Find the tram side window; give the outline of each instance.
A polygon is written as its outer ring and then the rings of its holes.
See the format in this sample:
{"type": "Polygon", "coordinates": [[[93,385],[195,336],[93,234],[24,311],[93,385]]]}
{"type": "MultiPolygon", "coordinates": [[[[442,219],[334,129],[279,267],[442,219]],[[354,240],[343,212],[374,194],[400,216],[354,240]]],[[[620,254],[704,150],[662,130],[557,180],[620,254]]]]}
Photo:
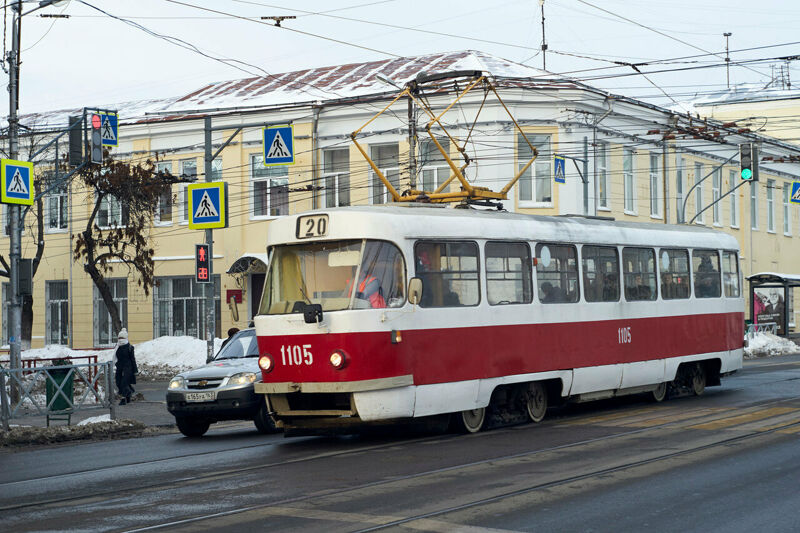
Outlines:
{"type": "Polygon", "coordinates": [[[739,267],[737,253],[728,251],[723,251],[723,262],[722,267],[724,288],[725,288],[725,297],[739,298],[740,294],[739,267]]]}
{"type": "Polygon", "coordinates": [[[528,303],[532,302],[532,274],[530,253],[528,245],[524,243],[496,242],[487,242],[485,248],[486,259],[487,297],[490,305],[528,303]]]}
{"type": "Polygon", "coordinates": [[[536,245],[537,269],[537,287],[539,298],[542,303],[552,303],[577,302],[579,297],[577,256],[576,247],[569,245],[545,244],[540,243],[536,245]]]}
{"type": "Polygon", "coordinates": [[[714,250],[694,250],[692,256],[695,298],[709,298],[721,296],[720,281],[720,266],[718,253],[714,250]]]}
{"type": "Polygon", "coordinates": [[[587,302],[611,302],[619,300],[619,265],[617,249],[613,247],[591,246],[584,245],[582,249],[582,261],[584,285],[584,294],[587,302]]]}
{"type": "Polygon", "coordinates": [[[478,305],[480,299],[478,259],[478,245],[474,242],[441,242],[419,241],[415,247],[416,275],[422,280],[423,286],[420,307],[454,307],[478,305]]]}
{"type": "Polygon", "coordinates": [[[661,249],[661,291],[662,299],[685,299],[689,298],[690,277],[689,270],[689,255],[687,250],[683,250],[661,249]]]}
{"type": "Polygon", "coordinates": [[[631,301],[642,301],[655,300],[657,296],[655,265],[655,253],[653,249],[647,248],[637,248],[627,247],[623,249],[623,262],[625,293],[626,300],[631,301]]]}

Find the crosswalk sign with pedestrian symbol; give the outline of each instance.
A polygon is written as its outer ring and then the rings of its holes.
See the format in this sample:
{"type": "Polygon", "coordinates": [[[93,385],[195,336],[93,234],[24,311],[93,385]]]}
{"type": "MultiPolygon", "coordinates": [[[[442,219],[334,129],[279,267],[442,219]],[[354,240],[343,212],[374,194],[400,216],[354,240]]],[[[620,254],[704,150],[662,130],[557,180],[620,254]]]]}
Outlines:
{"type": "Polygon", "coordinates": [[[293,125],[276,127],[264,127],[263,132],[264,160],[265,166],[294,164],[293,125]]]}
{"type": "Polygon", "coordinates": [[[33,173],[33,163],[8,159],[2,159],[0,162],[0,184],[2,188],[0,195],[2,203],[11,204],[32,205],[34,200],[33,173]]]}
{"type": "Polygon", "coordinates": [[[790,202],[800,204],[800,181],[796,181],[792,183],[790,202]]]}
{"type": "Polygon", "coordinates": [[[554,181],[561,184],[565,183],[565,156],[555,155],[554,158],[554,181]]]}
{"type": "Polygon", "coordinates": [[[118,146],[118,117],[117,113],[107,112],[100,112],[101,122],[101,126],[100,130],[103,146],[118,146]]]}
{"type": "Polygon", "coordinates": [[[228,226],[227,213],[227,182],[212,182],[210,183],[197,183],[188,185],[188,202],[189,228],[194,229],[215,229],[224,228],[228,226]]]}

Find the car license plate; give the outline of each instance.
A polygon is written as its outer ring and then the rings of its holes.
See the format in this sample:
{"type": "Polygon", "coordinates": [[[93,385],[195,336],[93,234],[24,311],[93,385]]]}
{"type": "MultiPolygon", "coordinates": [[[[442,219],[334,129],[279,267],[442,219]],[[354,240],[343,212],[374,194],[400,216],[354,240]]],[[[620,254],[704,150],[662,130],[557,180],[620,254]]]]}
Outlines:
{"type": "Polygon", "coordinates": [[[215,392],[190,392],[185,394],[185,400],[188,402],[200,402],[215,401],[215,392]]]}

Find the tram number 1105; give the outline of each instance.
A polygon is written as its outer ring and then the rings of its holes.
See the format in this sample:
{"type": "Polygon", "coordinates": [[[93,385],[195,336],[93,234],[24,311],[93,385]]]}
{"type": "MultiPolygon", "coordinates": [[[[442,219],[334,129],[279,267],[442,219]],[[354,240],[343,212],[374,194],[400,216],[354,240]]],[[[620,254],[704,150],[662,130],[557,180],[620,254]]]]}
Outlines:
{"type": "Polygon", "coordinates": [[[310,366],[313,362],[313,357],[310,349],[312,344],[305,344],[303,345],[281,345],[281,352],[282,364],[292,366],[305,364],[310,366]]]}
{"type": "Polygon", "coordinates": [[[618,329],[618,343],[623,344],[632,343],[631,327],[623,327],[618,329]]]}

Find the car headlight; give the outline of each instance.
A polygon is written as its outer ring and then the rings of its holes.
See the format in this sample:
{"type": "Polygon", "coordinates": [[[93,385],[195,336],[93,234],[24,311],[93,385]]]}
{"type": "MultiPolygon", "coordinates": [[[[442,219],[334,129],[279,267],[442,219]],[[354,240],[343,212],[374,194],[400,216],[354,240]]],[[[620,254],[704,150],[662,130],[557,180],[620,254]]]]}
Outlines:
{"type": "Polygon", "coordinates": [[[185,381],[183,377],[174,377],[170,382],[167,389],[171,390],[183,388],[185,387],[185,381]]]}
{"type": "Polygon", "coordinates": [[[228,383],[230,385],[240,385],[249,384],[255,382],[257,378],[257,374],[250,372],[245,372],[236,374],[230,377],[228,383]]]}

